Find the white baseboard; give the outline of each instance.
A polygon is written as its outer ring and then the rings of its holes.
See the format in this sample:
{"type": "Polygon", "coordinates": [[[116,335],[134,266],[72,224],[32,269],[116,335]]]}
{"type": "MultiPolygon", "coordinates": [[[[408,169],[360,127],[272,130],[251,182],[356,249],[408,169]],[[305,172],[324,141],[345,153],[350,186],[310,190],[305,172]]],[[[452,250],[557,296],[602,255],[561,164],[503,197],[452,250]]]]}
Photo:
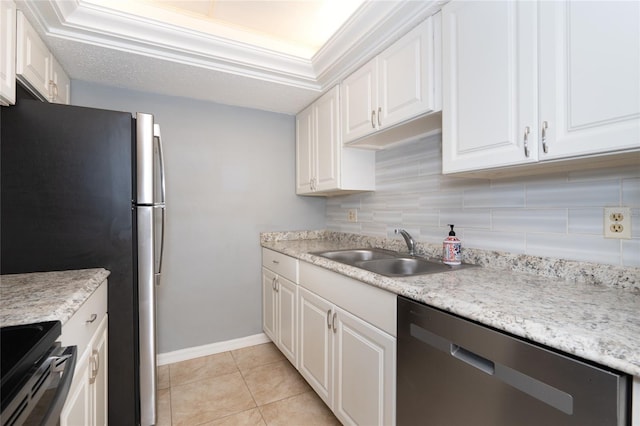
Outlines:
{"type": "Polygon", "coordinates": [[[216,343],[195,347],[187,348],[166,353],[158,354],[157,359],[157,363],[159,366],[178,362],[229,351],[270,342],[272,341],[263,333],[258,334],[216,343]]]}

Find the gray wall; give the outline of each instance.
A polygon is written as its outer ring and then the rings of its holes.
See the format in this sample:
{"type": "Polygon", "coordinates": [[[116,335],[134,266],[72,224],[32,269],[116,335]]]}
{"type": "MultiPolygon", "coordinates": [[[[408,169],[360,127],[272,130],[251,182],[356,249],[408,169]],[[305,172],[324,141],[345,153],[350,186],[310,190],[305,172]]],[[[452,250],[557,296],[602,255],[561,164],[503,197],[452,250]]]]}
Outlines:
{"type": "Polygon", "coordinates": [[[73,80],[72,104],[99,108],[153,113],[160,124],[165,148],[167,179],[168,227],[165,273],[158,297],[158,349],[160,353],[253,335],[262,331],[259,232],[268,231],[308,229],[321,229],[325,227],[325,199],[295,196],[295,120],[292,116],[187,99],[125,90],[73,80]]]}
{"type": "Polygon", "coordinates": [[[393,228],[404,227],[419,241],[440,244],[448,232],[447,223],[456,224],[457,235],[463,240],[463,246],[477,248],[635,267],[640,267],[640,167],[634,166],[496,180],[460,178],[442,175],[441,135],[431,137],[376,153],[376,192],[329,199],[327,203],[327,227],[332,230],[395,238],[393,228]],[[607,239],[603,237],[603,206],[629,206],[632,213],[632,240],[607,239]],[[347,210],[358,209],[358,223],[347,223],[347,210]]]}

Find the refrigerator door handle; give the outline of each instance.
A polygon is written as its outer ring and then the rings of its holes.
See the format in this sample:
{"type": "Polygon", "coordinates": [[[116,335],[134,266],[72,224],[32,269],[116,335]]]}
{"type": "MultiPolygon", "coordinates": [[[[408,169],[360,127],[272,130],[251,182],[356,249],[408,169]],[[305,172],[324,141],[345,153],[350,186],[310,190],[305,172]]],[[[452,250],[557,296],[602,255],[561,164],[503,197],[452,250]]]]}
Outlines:
{"type": "Polygon", "coordinates": [[[166,191],[165,177],[164,164],[164,159],[162,145],[162,141],[161,137],[160,128],[158,124],[154,124],[153,130],[153,134],[156,145],[157,143],[158,151],[159,171],[160,175],[161,195],[161,199],[159,202],[163,204],[165,203],[166,191]]]}
{"type": "Polygon", "coordinates": [[[166,218],[166,208],[163,204],[162,206],[154,206],[157,208],[161,209],[161,223],[160,246],[160,250],[158,264],[158,268],[156,272],[156,285],[160,285],[160,277],[162,273],[163,261],[164,257],[165,245],[165,240],[166,218]]]}

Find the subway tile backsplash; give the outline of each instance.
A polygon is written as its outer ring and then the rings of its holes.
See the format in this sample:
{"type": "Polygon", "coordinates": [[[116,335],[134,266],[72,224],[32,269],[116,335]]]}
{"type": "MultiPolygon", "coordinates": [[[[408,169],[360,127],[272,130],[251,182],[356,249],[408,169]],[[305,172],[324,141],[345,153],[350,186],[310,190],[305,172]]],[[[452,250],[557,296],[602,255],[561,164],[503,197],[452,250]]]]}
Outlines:
{"type": "Polygon", "coordinates": [[[405,227],[418,241],[438,244],[448,233],[447,223],[455,223],[458,236],[463,240],[463,246],[476,248],[634,267],[640,267],[640,167],[626,167],[497,180],[473,179],[441,175],[441,135],[436,135],[376,153],[376,191],[327,199],[327,230],[399,238],[393,234],[394,228],[405,227]],[[632,208],[632,240],[612,240],[603,238],[603,208],[610,206],[627,206],[632,208]],[[347,210],[356,208],[358,223],[347,222],[347,210]]]}

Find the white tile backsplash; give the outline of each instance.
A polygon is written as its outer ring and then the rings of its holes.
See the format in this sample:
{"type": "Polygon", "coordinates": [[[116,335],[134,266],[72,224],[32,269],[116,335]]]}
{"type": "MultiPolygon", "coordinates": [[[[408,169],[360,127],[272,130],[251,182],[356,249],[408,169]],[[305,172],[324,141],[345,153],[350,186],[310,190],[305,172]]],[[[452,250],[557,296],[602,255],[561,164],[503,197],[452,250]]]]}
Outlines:
{"type": "Polygon", "coordinates": [[[376,153],[377,191],[329,198],[326,205],[327,229],[336,231],[357,233],[372,236],[388,236],[397,226],[410,229],[414,238],[419,241],[438,244],[447,236],[449,223],[455,223],[457,234],[463,239],[463,246],[485,249],[628,266],[640,266],[640,167],[630,167],[589,170],[541,176],[496,179],[473,179],[441,175],[441,137],[437,135],[376,153]],[[613,240],[603,238],[603,210],[605,206],[632,206],[632,240],[613,240]],[[347,223],[348,208],[358,208],[358,223],[347,223]]]}

